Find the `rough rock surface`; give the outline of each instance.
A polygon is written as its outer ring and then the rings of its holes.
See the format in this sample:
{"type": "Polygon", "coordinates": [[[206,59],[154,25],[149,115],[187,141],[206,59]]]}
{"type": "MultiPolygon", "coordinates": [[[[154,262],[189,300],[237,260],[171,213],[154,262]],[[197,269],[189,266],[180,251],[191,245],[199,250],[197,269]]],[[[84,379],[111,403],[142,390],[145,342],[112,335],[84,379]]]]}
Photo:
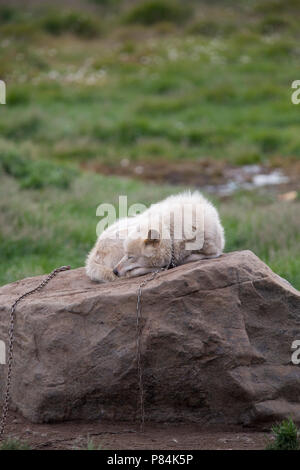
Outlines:
{"type": "MultiPolygon", "coordinates": [[[[291,363],[291,343],[300,337],[300,293],[273,272],[249,250],[222,255],[219,259],[196,262],[163,273],[144,288],[142,302],[142,360],[144,377],[146,420],[244,424],[255,425],[290,416],[300,423],[300,367],[291,363]]],[[[138,285],[145,277],[105,284],[95,284],[86,277],[84,268],[61,273],[43,290],[20,303],[16,312],[15,345],[12,392],[12,405],[33,422],[47,422],[73,419],[134,420],[137,416],[138,387],[136,355],[136,305],[138,285]]],[[[10,306],[16,297],[36,286],[45,277],[41,276],[16,282],[0,288],[0,339],[6,341],[10,306]]],[[[6,366],[0,365],[0,381],[2,395],[6,366]]]]}

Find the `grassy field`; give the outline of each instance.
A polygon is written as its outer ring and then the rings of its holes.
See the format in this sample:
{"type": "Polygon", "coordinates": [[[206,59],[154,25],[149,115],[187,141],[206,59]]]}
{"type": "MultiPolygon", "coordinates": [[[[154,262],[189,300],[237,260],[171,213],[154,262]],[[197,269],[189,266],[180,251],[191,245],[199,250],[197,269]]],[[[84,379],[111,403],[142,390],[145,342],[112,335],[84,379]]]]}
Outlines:
{"type": "MultiPolygon", "coordinates": [[[[42,8],[34,1],[29,9],[0,1],[0,78],[7,83],[7,104],[0,107],[0,283],[4,284],[22,277],[47,272],[61,264],[82,265],[87,252],[95,240],[96,208],[101,202],[117,203],[119,194],[127,194],[130,202],[153,202],[180,189],[165,185],[158,186],[133,180],[103,176],[82,171],[82,164],[103,164],[112,169],[125,159],[136,162],[197,160],[207,158],[237,165],[256,163],[296,162],[300,155],[300,107],[291,104],[291,83],[299,78],[299,30],[300,2],[296,0],[272,0],[241,2],[226,1],[178,3],[174,1],[128,2],[119,0],[78,2],[72,9],[58,8],[55,2],[42,8]]],[[[240,192],[225,200],[216,199],[227,233],[227,250],[250,248],[274,269],[300,289],[300,273],[299,199],[290,204],[278,202],[275,192],[240,192]]]]}
{"type": "Polygon", "coordinates": [[[190,20],[179,25],[167,21],[150,26],[124,23],[125,12],[101,22],[99,13],[99,33],[92,31],[90,38],[87,18],[86,34],[70,34],[67,27],[57,34],[64,13],[37,12],[29,17],[27,12],[12,14],[12,20],[2,26],[0,75],[8,83],[8,105],[1,114],[0,131],[3,139],[16,142],[20,146],[30,143],[30,152],[36,156],[81,162],[85,160],[99,159],[116,166],[124,158],[138,160],[167,158],[174,159],[208,157],[221,158],[237,164],[265,161],[278,156],[294,158],[300,155],[299,108],[291,104],[291,83],[298,77],[299,67],[299,1],[281,2],[283,11],[265,13],[260,2],[250,10],[240,7],[224,8],[224,2],[217,2],[212,10],[206,5],[206,16],[214,19],[190,20]],[[113,24],[108,32],[103,28],[108,24],[113,24]],[[52,26],[46,34],[51,18],[52,26]]]}

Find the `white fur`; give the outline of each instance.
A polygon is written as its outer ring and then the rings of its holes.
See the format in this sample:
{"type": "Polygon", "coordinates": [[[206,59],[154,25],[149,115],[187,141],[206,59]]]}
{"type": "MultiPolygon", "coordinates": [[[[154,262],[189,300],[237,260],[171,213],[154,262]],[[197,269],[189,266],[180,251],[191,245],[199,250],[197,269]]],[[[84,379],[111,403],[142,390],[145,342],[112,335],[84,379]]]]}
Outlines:
{"type": "Polygon", "coordinates": [[[103,231],[87,258],[86,265],[86,273],[94,281],[114,281],[120,276],[130,277],[145,274],[168,265],[172,256],[172,245],[173,245],[176,264],[178,265],[206,258],[214,258],[221,255],[225,244],[223,228],[220,221],[218,213],[214,206],[197,191],[192,193],[188,192],[172,196],[158,203],[152,205],[140,215],[130,218],[122,218],[103,231]],[[182,227],[183,232],[179,237],[175,236],[178,232],[174,231],[174,227],[182,227]],[[201,245],[194,246],[195,236],[203,239],[201,245]]]}

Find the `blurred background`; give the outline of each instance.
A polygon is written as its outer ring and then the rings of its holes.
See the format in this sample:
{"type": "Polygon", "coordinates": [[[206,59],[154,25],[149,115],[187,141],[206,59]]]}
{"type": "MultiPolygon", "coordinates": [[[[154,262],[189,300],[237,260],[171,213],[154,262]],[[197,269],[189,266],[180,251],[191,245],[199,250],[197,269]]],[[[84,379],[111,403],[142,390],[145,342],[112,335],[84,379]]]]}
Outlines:
{"type": "Polygon", "coordinates": [[[275,271],[300,289],[300,178],[300,105],[291,104],[292,82],[300,78],[300,0],[142,0],[4,1],[0,0],[0,79],[7,83],[6,105],[0,105],[0,284],[47,272],[61,265],[81,266],[96,237],[96,207],[103,202],[118,203],[119,195],[128,195],[129,204],[136,202],[148,204],[186,188],[199,188],[218,205],[227,235],[226,251],[251,249],[275,271]]]}

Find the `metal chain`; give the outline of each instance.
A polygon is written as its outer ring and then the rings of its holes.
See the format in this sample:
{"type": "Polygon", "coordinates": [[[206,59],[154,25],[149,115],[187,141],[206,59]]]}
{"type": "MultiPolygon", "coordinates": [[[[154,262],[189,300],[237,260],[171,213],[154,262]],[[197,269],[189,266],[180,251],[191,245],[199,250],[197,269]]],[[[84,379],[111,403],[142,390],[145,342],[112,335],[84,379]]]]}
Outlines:
{"type": "Polygon", "coordinates": [[[141,308],[142,288],[149,282],[155,278],[157,274],[167,268],[163,268],[160,270],[154,271],[150,277],[146,279],[139,285],[137,298],[136,317],[136,357],[138,374],[139,396],[140,425],[140,431],[143,432],[144,430],[145,415],[144,408],[144,397],[143,374],[141,358],[141,338],[142,328],[140,320],[141,320],[141,308]]]}
{"type": "Polygon", "coordinates": [[[14,336],[14,332],[15,310],[19,302],[25,298],[39,291],[45,287],[58,273],[71,269],[70,266],[63,266],[56,269],[51,272],[44,281],[43,281],[35,288],[27,292],[19,297],[14,303],[11,308],[10,319],[10,324],[8,336],[9,340],[8,354],[7,371],[6,388],[3,405],[2,411],[2,415],[0,423],[0,441],[4,433],[8,410],[9,409],[10,391],[11,380],[12,376],[13,354],[14,336]]]}
{"type": "Polygon", "coordinates": [[[143,373],[141,355],[141,337],[142,333],[141,318],[141,310],[142,288],[148,283],[155,279],[157,275],[162,272],[173,268],[177,266],[174,249],[174,243],[172,239],[171,258],[169,264],[165,267],[159,269],[155,271],[147,278],[143,280],[139,286],[138,291],[137,297],[136,316],[136,358],[138,374],[139,396],[140,427],[140,431],[143,432],[144,430],[145,417],[144,402],[144,396],[143,373]]]}

